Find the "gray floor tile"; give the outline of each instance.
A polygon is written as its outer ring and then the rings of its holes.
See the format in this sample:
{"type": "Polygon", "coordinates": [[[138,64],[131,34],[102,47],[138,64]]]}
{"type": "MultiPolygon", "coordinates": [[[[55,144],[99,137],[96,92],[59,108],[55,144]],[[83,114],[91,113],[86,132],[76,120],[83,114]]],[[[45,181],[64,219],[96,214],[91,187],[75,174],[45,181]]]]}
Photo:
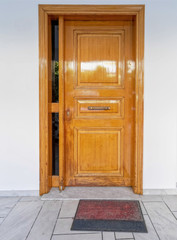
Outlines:
{"type": "Polygon", "coordinates": [[[61,206],[61,201],[46,201],[43,206],[41,211],[40,211],[39,215],[36,220],[34,226],[33,226],[27,239],[28,240],[50,240],[56,223],[58,214],[61,206]]]}
{"type": "Polygon", "coordinates": [[[163,189],[144,189],[143,191],[143,195],[166,195],[166,191],[163,189]]]}
{"type": "Polygon", "coordinates": [[[73,219],[68,218],[66,219],[58,219],[54,230],[54,234],[77,234],[75,233],[80,234],[78,233],[83,234],[90,233],[94,233],[96,232],[84,231],[75,231],[71,230],[73,231],[69,230],[71,229],[71,224],[72,226],[73,219]]]}
{"type": "MultiPolygon", "coordinates": [[[[78,188],[76,189],[67,189],[69,190],[60,194],[57,188],[57,200],[62,197],[64,199],[62,209],[60,210],[59,219],[57,218],[61,204],[61,201],[41,201],[41,197],[0,197],[0,240],[80,240],[111,240],[120,239],[124,240],[128,239],[143,240],[177,240],[177,196],[161,195],[162,196],[154,195],[146,195],[142,196],[136,195],[136,199],[129,188],[110,188],[104,193],[105,188],[78,188]],[[141,207],[146,223],[148,229],[148,233],[134,233],[134,239],[132,233],[123,233],[119,232],[115,233],[109,232],[103,232],[102,236],[100,232],[80,231],[72,231],[70,230],[77,207],[79,197],[90,198],[89,196],[94,196],[94,199],[100,198],[104,195],[106,199],[133,199],[140,200],[141,207]],[[77,200],[70,200],[77,195],[77,200]],[[50,238],[54,229],[54,235],[50,238]],[[108,195],[111,190],[110,198],[108,195]]],[[[55,198],[56,190],[52,192],[52,197],[55,198]]]]}
{"type": "Polygon", "coordinates": [[[7,215],[10,211],[15,205],[19,200],[21,198],[17,197],[0,197],[0,217],[6,217],[7,215]]]}
{"type": "Polygon", "coordinates": [[[177,238],[177,222],[175,218],[168,208],[165,204],[164,202],[148,202],[144,203],[145,207],[152,222],[161,240],[176,240],[177,238]]]}
{"type": "Polygon", "coordinates": [[[116,239],[129,239],[133,238],[133,234],[130,232],[117,232],[115,233],[116,239]]]}
{"type": "Polygon", "coordinates": [[[163,201],[162,196],[154,195],[142,195],[141,197],[141,201],[146,202],[156,202],[163,201]]]}
{"type": "Polygon", "coordinates": [[[144,217],[146,224],[148,232],[149,233],[134,233],[135,240],[159,240],[158,235],[157,235],[153,226],[150,220],[148,215],[145,215],[144,217]]]}
{"type": "Polygon", "coordinates": [[[115,240],[115,236],[114,232],[103,232],[103,240],[115,240]]]}
{"type": "Polygon", "coordinates": [[[24,240],[28,234],[40,210],[42,205],[42,202],[18,202],[17,204],[3,222],[0,226],[0,239],[3,240],[24,240]]]}
{"type": "Polygon", "coordinates": [[[40,201],[41,199],[41,197],[39,196],[29,196],[27,197],[23,197],[19,200],[22,202],[35,201],[40,201]]]}
{"type": "Polygon", "coordinates": [[[4,218],[0,218],[0,224],[3,222],[4,218]]]}
{"type": "Polygon", "coordinates": [[[169,195],[177,195],[177,189],[165,189],[166,194],[169,195]]]}
{"type": "Polygon", "coordinates": [[[163,201],[167,204],[171,211],[177,211],[177,196],[164,196],[163,199],[163,201]]]}
{"type": "Polygon", "coordinates": [[[145,209],[143,204],[141,200],[140,203],[140,204],[143,215],[147,214],[147,213],[146,209],[145,209]]]}
{"type": "Polygon", "coordinates": [[[177,212],[173,212],[173,214],[177,220],[177,212]]]}
{"type": "Polygon", "coordinates": [[[78,204],[79,201],[77,200],[65,200],[67,201],[63,201],[62,208],[59,215],[59,218],[67,218],[65,217],[71,218],[75,216],[76,211],[78,204]]]}
{"type": "Polygon", "coordinates": [[[72,235],[54,235],[52,238],[52,240],[102,240],[102,238],[101,233],[97,233],[99,234],[82,234],[76,235],[78,234],[72,235]]]}
{"type": "Polygon", "coordinates": [[[130,187],[66,187],[64,191],[62,192],[59,191],[58,188],[52,188],[50,192],[49,193],[42,196],[42,200],[69,200],[88,199],[140,199],[140,195],[134,194],[132,188],[130,187]]]}

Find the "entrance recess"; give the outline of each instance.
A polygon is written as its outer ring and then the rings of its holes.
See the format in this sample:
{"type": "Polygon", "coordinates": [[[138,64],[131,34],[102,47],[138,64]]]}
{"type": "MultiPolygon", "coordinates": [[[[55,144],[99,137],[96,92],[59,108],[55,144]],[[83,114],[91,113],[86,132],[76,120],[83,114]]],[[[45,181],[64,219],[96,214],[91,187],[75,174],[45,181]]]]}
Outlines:
{"type": "Polygon", "coordinates": [[[39,5],[39,47],[40,99],[40,194],[47,193],[52,186],[57,186],[62,190],[67,186],[132,186],[135,193],[142,194],[143,135],[143,90],[144,34],[144,6],[140,5],[111,6],[51,5],[39,5]]]}

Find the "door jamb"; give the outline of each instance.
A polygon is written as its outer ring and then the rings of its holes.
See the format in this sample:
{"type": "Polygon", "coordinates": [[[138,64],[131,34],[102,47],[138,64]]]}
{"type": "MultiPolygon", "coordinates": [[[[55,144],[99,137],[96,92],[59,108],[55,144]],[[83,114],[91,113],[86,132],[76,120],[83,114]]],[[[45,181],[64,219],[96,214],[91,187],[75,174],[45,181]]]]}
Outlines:
{"type": "MultiPolygon", "coordinates": [[[[128,15],[135,16],[136,20],[136,67],[135,82],[136,93],[135,126],[135,167],[133,189],[136,194],[143,194],[143,131],[144,109],[144,29],[145,5],[39,5],[39,120],[40,150],[40,195],[48,193],[51,187],[51,177],[49,173],[50,166],[49,165],[49,135],[48,131],[49,127],[48,114],[49,114],[48,93],[48,75],[49,77],[48,68],[48,56],[49,52],[48,45],[48,34],[49,30],[48,21],[49,16],[80,15],[128,15]]],[[[59,144],[62,158],[62,163],[64,163],[64,125],[63,128],[63,133],[59,144]]],[[[61,66],[61,72],[62,82],[64,81],[63,76],[63,59],[61,63],[59,58],[61,66]]],[[[59,108],[62,112],[62,115],[59,121],[62,121],[63,115],[63,107],[59,103],[59,108]]],[[[63,164],[62,167],[64,169],[63,164]]]]}

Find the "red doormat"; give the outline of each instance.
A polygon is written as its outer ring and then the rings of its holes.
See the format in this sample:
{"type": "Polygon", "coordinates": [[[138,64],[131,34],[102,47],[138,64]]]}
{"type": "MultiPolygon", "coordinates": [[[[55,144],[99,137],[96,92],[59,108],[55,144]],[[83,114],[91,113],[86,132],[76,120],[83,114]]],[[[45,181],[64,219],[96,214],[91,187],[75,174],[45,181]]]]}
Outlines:
{"type": "Polygon", "coordinates": [[[80,200],[71,229],[71,230],[104,231],[128,232],[140,232],[147,233],[147,230],[144,219],[141,209],[139,201],[123,200],[80,200]]]}

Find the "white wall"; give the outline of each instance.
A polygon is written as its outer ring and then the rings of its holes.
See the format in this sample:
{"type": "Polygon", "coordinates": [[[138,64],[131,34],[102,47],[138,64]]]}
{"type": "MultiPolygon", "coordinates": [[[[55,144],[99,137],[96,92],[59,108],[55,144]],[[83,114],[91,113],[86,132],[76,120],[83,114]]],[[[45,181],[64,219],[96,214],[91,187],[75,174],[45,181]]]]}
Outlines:
{"type": "Polygon", "coordinates": [[[79,4],[146,4],[145,31],[145,100],[144,139],[144,189],[154,189],[175,188],[177,180],[177,69],[177,0],[149,0],[145,1],[137,0],[92,0],[64,1],[6,0],[0,0],[0,106],[0,190],[39,190],[39,111],[38,94],[39,90],[38,79],[38,3],[79,4]]]}

